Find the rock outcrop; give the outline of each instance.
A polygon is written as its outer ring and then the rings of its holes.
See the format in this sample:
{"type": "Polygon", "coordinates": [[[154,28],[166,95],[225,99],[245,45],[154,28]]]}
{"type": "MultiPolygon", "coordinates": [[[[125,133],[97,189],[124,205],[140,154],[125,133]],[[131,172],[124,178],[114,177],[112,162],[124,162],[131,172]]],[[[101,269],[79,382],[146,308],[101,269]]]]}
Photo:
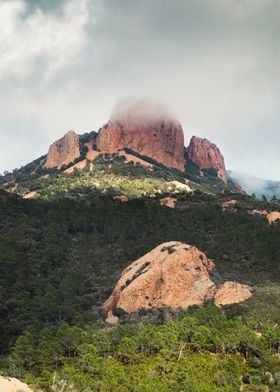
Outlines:
{"type": "Polygon", "coordinates": [[[231,200],[227,201],[226,200],[223,204],[222,202],[222,210],[225,211],[231,209],[233,209],[238,203],[238,201],[234,199],[231,200]]]}
{"type": "Polygon", "coordinates": [[[220,287],[217,287],[213,279],[215,272],[215,266],[212,260],[208,259],[205,254],[200,251],[195,247],[179,242],[174,241],[161,244],[144,256],[134,262],[123,271],[119,280],[109,299],[104,303],[103,307],[107,311],[108,315],[112,315],[115,309],[120,308],[129,313],[135,312],[142,308],[146,309],[163,307],[180,308],[185,309],[192,305],[202,305],[208,300],[213,299],[218,305],[239,302],[249,298],[249,286],[244,286],[234,282],[227,282],[220,287]],[[228,290],[229,295],[225,294],[228,290]]]}
{"type": "Polygon", "coordinates": [[[254,215],[262,216],[266,217],[268,214],[269,213],[265,210],[259,210],[255,209],[251,211],[251,214],[254,215]]]}
{"type": "Polygon", "coordinates": [[[20,382],[18,379],[0,376],[0,391],[3,392],[32,392],[32,391],[27,385],[27,384],[20,382]]]}
{"type": "MultiPolygon", "coordinates": [[[[167,186],[168,191],[172,191],[174,193],[181,193],[185,192],[187,193],[192,192],[192,190],[189,185],[185,184],[182,183],[176,180],[175,180],[167,183],[168,188],[167,186]]],[[[186,181],[188,181],[187,179],[186,181]]]]}
{"type": "Polygon", "coordinates": [[[270,225],[271,225],[280,221],[280,212],[276,211],[271,211],[273,212],[270,212],[267,216],[268,221],[270,225]]]}
{"type": "Polygon", "coordinates": [[[103,153],[112,153],[125,148],[128,148],[142,155],[149,157],[166,166],[174,168],[184,171],[184,140],[183,131],[180,123],[160,104],[151,100],[122,100],[116,107],[109,121],[104,127],[100,129],[97,139],[97,149],[103,153]]]}
{"type": "Polygon", "coordinates": [[[250,286],[242,284],[235,282],[227,281],[219,287],[217,289],[215,293],[214,299],[214,303],[218,306],[222,305],[226,305],[234,303],[236,303],[244,301],[252,296],[252,289],[250,286]]]}
{"type": "Polygon", "coordinates": [[[124,203],[128,202],[129,200],[127,196],[125,195],[116,195],[118,196],[114,196],[113,199],[114,200],[120,201],[124,203]]]}
{"type": "Polygon", "coordinates": [[[166,206],[170,208],[175,208],[176,203],[176,199],[170,197],[167,197],[160,199],[160,205],[162,206],[166,206]]]}
{"type": "Polygon", "coordinates": [[[48,168],[60,168],[64,165],[67,165],[73,161],[80,156],[80,147],[79,138],[77,134],[73,131],[69,131],[66,135],[57,141],[52,144],[49,149],[45,163],[44,162],[43,167],[48,168]]]}
{"type": "Polygon", "coordinates": [[[219,149],[216,145],[212,143],[208,140],[193,136],[187,149],[188,156],[190,160],[194,162],[202,171],[208,169],[215,169],[217,173],[218,178],[225,183],[227,183],[227,176],[225,168],[224,158],[219,149]]]}
{"type": "Polygon", "coordinates": [[[35,199],[38,195],[39,194],[35,191],[31,191],[33,192],[30,192],[24,195],[23,198],[24,199],[35,199]]]}

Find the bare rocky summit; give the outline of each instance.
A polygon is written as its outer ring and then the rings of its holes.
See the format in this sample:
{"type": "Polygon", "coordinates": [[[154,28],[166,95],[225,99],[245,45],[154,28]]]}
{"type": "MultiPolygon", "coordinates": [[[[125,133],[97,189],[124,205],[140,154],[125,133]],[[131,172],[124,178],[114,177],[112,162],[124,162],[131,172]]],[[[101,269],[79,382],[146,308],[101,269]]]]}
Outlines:
{"type": "Polygon", "coordinates": [[[147,156],[168,167],[175,168],[182,171],[184,170],[184,137],[182,127],[178,120],[174,118],[162,104],[152,100],[135,100],[123,100],[117,104],[109,121],[99,132],[97,139],[97,147],[100,152],[112,153],[121,149],[128,148],[142,155],[147,156]]]}
{"type": "Polygon", "coordinates": [[[215,169],[217,172],[217,177],[225,183],[227,183],[227,176],[225,168],[224,158],[219,149],[216,145],[212,143],[208,140],[193,136],[187,149],[188,155],[191,160],[202,170],[209,169],[215,169]]]}
{"type": "Polygon", "coordinates": [[[73,161],[80,156],[80,147],[79,138],[77,134],[73,131],[69,131],[66,135],[52,144],[49,149],[45,163],[44,162],[43,167],[48,168],[60,168],[64,165],[67,165],[73,161]]]}
{"type": "Polygon", "coordinates": [[[186,150],[184,146],[184,134],[181,124],[176,118],[162,103],[149,99],[136,99],[130,98],[121,100],[116,106],[108,122],[97,133],[93,131],[79,136],[73,131],[69,131],[65,136],[53,143],[50,147],[46,159],[39,165],[48,169],[55,168],[59,169],[71,163],[73,167],[68,168],[67,173],[73,172],[75,163],[78,170],[85,167],[87,159],[91,161],[103,154],[118,154],[125,157],[127,161],[153,168],[153,161],[145,160],[145,156],[167,167],[176,169],[183,172],[188,164],[185,159],[184,151],[187,151],[189,159],[197,165],[203,177],[207,169],[213,169],[221,181],[227,184],[227,176],[223,157],[218,147],[206,139],[193,136],[186,150]],[[78,158],[84,163],[74,162],[78,158]]]}
{"type": "Polygon", "coordinates": [[[185,309],[193,305],[202,305],[209,300],[213,300],[217,305],[221,305],[244,301],[252,295],[251,287],[234,282],[227,282],[218,288],[213,279],[215,272],[215,266],[212,260],[209,260],[206,255],[195,247],[179,242],[174,241],[161,244],[144,256],[134,262],[124,270],[111,295],[103,306],[107,313],[112,315],[115,309],[120,308],[129,313],[135,312],[142,308],[146,309],[166,307],[185,309]]]}

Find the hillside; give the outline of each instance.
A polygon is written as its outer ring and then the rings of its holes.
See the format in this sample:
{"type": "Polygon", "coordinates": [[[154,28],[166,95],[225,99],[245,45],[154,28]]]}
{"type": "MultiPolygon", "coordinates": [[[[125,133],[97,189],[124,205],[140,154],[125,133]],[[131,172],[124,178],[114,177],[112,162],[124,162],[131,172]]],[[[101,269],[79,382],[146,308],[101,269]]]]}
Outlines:
{"type": "Polygon", "coordinates": [[[267,197],[269,200],[273,198],[280,198],[280,181],[267,180],[253,177],[245,174],[232,171],[228,171],[228,175],[233,181],[237,181],[244,190],[250,195],[255,194],[259,199],[263,196],[267,197]]]}
{"type": "MultiPolygon", "coordinates": [[[[0,359],[1,373],[27,383],[35,392],[67,391],[71,392],[182,391],[199,392],[278,391],[280,384],[279,352],[280,348],[280,247],[280,203],[276,196],[270,201],[247,195],[227,172],[223,155],[217,146],[208,140],[193,136],[188,146],[184,146],[183,131],[179,121],[161,106],[143,101],[136,101],[132,104],[118,105],[109,120],[100,130],[78,135],[73,130],[50,145],[47,154],[24,166],[0,177],[0,284],[1,302],[0,359]]],[[[18,383],[2,378],[3,383],[18,383]]]]}
{"type": "MultiPolygon", "coordinates": [[[[97,366],[87,362],[92,348],[87,332],[93,327],[99,343],[94,343],[95,356],[91,361],[98,361],[97,380],[101,377],[108,391],[114,389],[104,372],[104,366],[114,372],[111,365],[123,372],[123,382],[137,386],[126,372],[137,371],[141,379],[151,366],[161,366],[174,368],[173,360],[165,358],[164,350],[173,350],[168,343],[155,343],[157,348],[150,347],[152,339],[140,357],[139,347],[142,334],[148,334],[151,327],[156,339],[166,339],[166,329],[182,328],[181,323],[198,323],[203,344],[197,356],[195,340],[191,339],[186,352],[182,351],[183,361],[180,366],[188,366],[186,360],[197,364],[201,378],[199,390],[222,390],[235,391],[240,382],[240,376],[250,379],[249,385],[269,385],[264,372],[273,372],[272,390],[278,390],[275,379],[278,369],[272,348],[269,352],[266,340],[257,341],[253,338],[255,329],[265,331],[280,321],[279,295],[280,291],[279,280],[279,225],[269,226],[265,217],[250,214],[253,209],[270,211],[280,207],[240,194],[206,194],[198,191],[194,193],[176,193],[176,208],[170,208],[160,205],[160,199],[165,195],[138,197],[125,203],[114,199],[110,193],[96,193],[97,197],[85,193],[83,198],[59,198],[52,201],[36,200],[25,200],[18,196],[2,192],[0,204],[1,256],[1,341],[3,366],[11,376],[15,376],[49,390],[55,369],[59,369],[59,377],[70,379],[77,391],[84,390],[86,383],[94,390],[97,386],[88,379],[89,374],[83,366],[97,366]],[[181,312],[171,310],[142,312],[130,315],[119,313],[120,323],[148,322],[154,324],[165,322],[159,330],[149,324],[135,329],[131,327],[118,327],[111,333],[104,324],[105,315],[101,306],[109,296],[123,268],[161,243],[175,240],[196,246],[213,259],[220,274],[227,280],[236,280],[254,287],[255,294],[246,302],[224,308],[223,312],[211,308],[194,314],[187,312],[181,322],[165,324],[170,318],[178,318],[181,312]],[[241,365],[239,354],[232,354],[231,364],[236,370],[228,386],[228,375],[226,371],[220,381],[206,375],[209,370],[203,365],[213,350],[209,333],[216,335],[215,328],[221,329],[220,323],[225,323],[230,335],[237,327],[242,329],[236,353],[240,353],[244,340],[260,354],[248,354],[245,365],[241,365]],[[221,204],[232,199],[239,201],[235,206],[223,209],[221,204]],[[71,338],[67,346],[70,354],[64,353],[64,339],[70,334],[71,338]],[[59,350],[59,363],[49,359],[54,356],[55,350],[59,350]],[[136,344],[134,355],[130,350],[131,343],[136,344]],[[257,358],[261,355],[266,358],[264,362],[257,358]],[[77,344],[85,349],[75,349],[77,344]],[[108,361],[114,361],[109,367],[108,361]],[[255,361],[260,361],[256,368],[255,361]],[[12,355],[7,359],[10,350],[12,355]]],[[[223,366],[230,366],[219,350],[217,363],[209,362],[215,367],[214,376],[223,366]]],[[[150,380],[150,385],[142,386],[143,390],[150,390],[156,382],[157,378],[150,380]]],[[[177,336],[172,344],[180,346],[182,335],[177,336]]],[[[169,382],[179,382],[174,373],[169,382]]],[[[225,334],[223,344],[229,344],[229,338],[225,334]]],[[[162,371],[154,370],[159,377],[162,371]]],[[[164,390],[170,390],[167,382],[164,390]]]]}

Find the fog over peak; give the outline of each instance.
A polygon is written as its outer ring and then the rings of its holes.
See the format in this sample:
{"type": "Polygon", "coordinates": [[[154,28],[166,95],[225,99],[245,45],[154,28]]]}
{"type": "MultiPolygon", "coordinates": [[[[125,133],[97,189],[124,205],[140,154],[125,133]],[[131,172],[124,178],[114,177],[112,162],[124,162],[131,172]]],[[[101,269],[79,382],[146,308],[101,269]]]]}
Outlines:
{"type": "Polygon", "coordinates": [[[175,119],[175,115],[171,111],[169,107],[161,101],[156,99],[145,97],[141,97],[129,96],[118,100],[111,115],[110,120],[120,121],[127,118],[139,119],[143,118],[153,121],[169,119],[175,119]]]}
{"type": "Polygon", "coordinates": [[[152,97],[165,103],[168,108],[182,124],[187,142],[193,134],[206,138],[217,144],[225,157],[227,168],[259,177],[280,180],[279,146],[280,142],[280,0],[156,0],[152,1],[120,0],[70,0],[58,2],[53,0],[9,0],[0,2],[0,102],[1,106],[0,121],[0,172],[22,165],[46,152],[49,144],[60,137],[69,129],[75,129],[80,133],[99,128],[108,121],[117,101],[124,96],[152,97]]]}

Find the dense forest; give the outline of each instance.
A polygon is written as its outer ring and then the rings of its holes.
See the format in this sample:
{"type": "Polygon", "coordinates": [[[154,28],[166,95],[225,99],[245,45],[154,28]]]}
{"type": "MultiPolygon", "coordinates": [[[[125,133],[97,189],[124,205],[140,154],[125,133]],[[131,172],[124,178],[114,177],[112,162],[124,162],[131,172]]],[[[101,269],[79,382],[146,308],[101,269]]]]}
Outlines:
{"type": "MultiPolygon", "coordinates": [[[[161,391],[237,391],[241,386],[248,391],[279,390],[280,380],[279,349],[280,335],[279,331],[280,311],[279,302],[280,252],[279,245],[280,225],[269,226],[265,217],[254,216],[249,212],[253,209],[271,210],[278,206],[240,194],[208,194],[200,192],[176,194],[177,203],[175,210],[161,205],[158,200],[166,194],[141,196],[137,195],[126,203],[114,199],[115,191],[100,192],[96,188],[93,194],[86,191],[81,198],[75,189],[70,198],[58,193],[48,199],[26,200],[3,191],[0,196],[0,240],[1,334],[0,338],[2,372],[22,379],[44,391],[152,391],[156,388],[161,391]],[[171,240],[181,241],[196,246],[214,260],[222,279],[236,280],[252,285],[256,292],[247,302],[218,309],[211,304],[202,309],[193,308],[186,311],[167,309],[140,311],[136,314],[119,314],[120,326],[110,327],[104,322],[105,316],[101,306],[110,294],[123,268],[159,244],[171,240]],[[224,211],[221,207],[223,202],[233,198],[238,200],[237,206],[224,211]]],[[[67,181],[76,181],[77,174],[73,173],[67,181]]]]}
{"type": "Polygon", "coordinates": [[[0,312],[1,322],[0,341],[2,373],[25,380],[34,390],[53,391],[190,391],[252,391],[280,390],[279,346],[280,297],[280,250],[279,245],[280,225],[269,226],[266,218],[252,214],[253,210],[279,210],[279,202],[276,197],[270,202],[234,192],[234,186],[224,186],[210,173],[197,180],[197,168],[190,166],[187,179],[179,173],[159,165],[152,170],[126,163],[121,157],[115,155],[96,159],[93,170],[87,165],[86,169],[68,174],[55,170],[35,173],[37,161],[3,177],[1,181],[3,188],[9,189],[17,183],[16,194],[0,191],[0,281],[1,299],[0,312]],[[161,243],[175,240],[194,245],[215,261],[219,281],[232,280],[252,285],[255,294],[243,303],[217,308],[210,302],[203,308],[193,307],[187,310],[163,308],[129,314],[118,309],[119,324],[115,327],[106,324],[102,305],[111,293],[122,270],[129,264],[161,243]],[[176,197],[176,209],[160,205],[161,198],[176,197]],[[192,192],[181,192],[175,186],[187,183],[192,192]],[[36,199],[26,200],[21,197],[29,192],[35,192],[36,199]],[[236,204],[223,209],[223,203],[234,199],[236,204]],[[115,199],[117,195],[128,195],[128,202],[115,199]]]}

